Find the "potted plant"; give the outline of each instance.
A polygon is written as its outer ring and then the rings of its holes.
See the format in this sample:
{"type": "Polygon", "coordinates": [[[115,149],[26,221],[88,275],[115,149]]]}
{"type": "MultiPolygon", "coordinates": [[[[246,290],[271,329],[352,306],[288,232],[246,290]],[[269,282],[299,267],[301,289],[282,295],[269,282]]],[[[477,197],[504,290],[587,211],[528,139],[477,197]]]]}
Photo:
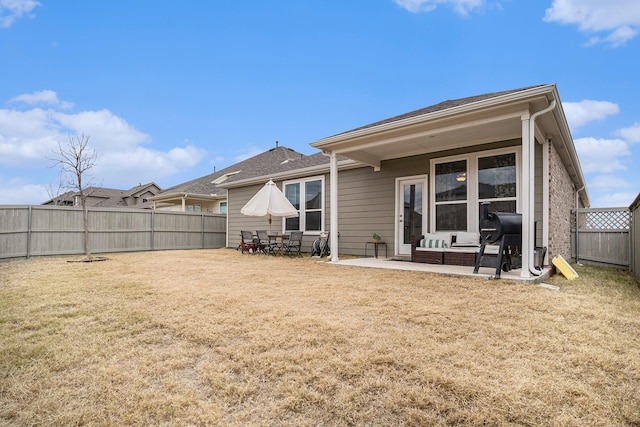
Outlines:
{"type": "Polygon", "coordinates": [[[373,241],[376,243],[378,243],[381,239],[380,235],[374,232],[372,235],[373,241]]]}

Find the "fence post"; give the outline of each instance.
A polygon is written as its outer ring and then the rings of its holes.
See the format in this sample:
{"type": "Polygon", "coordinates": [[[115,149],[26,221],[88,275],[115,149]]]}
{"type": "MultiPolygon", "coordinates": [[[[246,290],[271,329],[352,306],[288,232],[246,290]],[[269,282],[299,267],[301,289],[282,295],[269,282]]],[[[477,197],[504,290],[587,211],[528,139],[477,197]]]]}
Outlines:
{"type": "Polygon", "coordinates": [[[31,239],[32,217],[32,205],[28,205],[28,214],[27,235],[27,244],[26,251],[27,259],[31,258],[30,257],[31,245],[31,239]]]}
{"type": "Polygon", "coordinates": [[[151,225],[150,223],[151,228],[150,233],[151,233],[150,238],[151,247],[151,251],[155,250],[154,234],[155,228],[155,210],[154,208],[151,212],[151,225]]]}

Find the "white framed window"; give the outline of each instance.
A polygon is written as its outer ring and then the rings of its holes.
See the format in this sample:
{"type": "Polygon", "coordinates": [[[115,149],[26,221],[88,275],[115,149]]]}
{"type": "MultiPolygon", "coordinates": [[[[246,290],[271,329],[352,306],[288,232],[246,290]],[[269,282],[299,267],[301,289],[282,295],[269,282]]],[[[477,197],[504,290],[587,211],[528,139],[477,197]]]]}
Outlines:
{"type": "Polygon", "coordinates": [[[295,180],[285,181],[283,186],[285,196],[299,212],[299,217],[285,218],[284,223],[286,232],[293,231],[304,231],[305,233],[314,234],[319,233],[324,230],[324,176],[318,176],[295,180]]]}
{"type": "Polygon", "coordinates": [[[227,214],[227,203],[226,201],[224,202],[220,202],[219,207],[219,213],[222,214],[227,214]]]}
{"type": "Polygon", "coordinates": [[[492,150],[452,157],[431,160],[431,208],[430,229],[435,232],[440,231],[477,231],[479,219],[482,214],[482,203],[489,203],[488,211],[517,212],[519,208],[521,157],[520,147],[511,147],[507,149],[492,150]]]}
{"type": "Polygon", "coordinates": [[[469,193],[469,160],[466,158],[460,158],[432,164],[433,169],[432,173],[434,184],[434,188],[432,192],[434,201],[433,215],[435,222],[435,230],[462,231],[466,231],[468,227],[469,193]]]}
{"type": "Polygon", "coordinates": [[[518,166],[517,157],[515,152],[508,153],[477,156],[478,182],[478,220],[483,213],[482,204],[487,203],[489,212],[517,212],[518,166]]]}

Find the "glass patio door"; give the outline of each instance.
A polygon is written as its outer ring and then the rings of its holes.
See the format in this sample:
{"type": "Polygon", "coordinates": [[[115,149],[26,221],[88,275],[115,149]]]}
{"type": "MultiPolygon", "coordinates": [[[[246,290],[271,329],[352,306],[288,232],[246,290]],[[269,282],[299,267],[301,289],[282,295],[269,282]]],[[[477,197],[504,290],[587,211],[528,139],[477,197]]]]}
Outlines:
{"type": "Polygon", "coordinates": [[[410,255],[411,251],[410,241],[412,236],[419,238],[426,226],[427,178],[425,175],[420,177],[401,178],[397,178],[396,195],[397,204],[396,211],[396,221],[397,225],[396,238],[396,244],[398,255],[410,255]]]}

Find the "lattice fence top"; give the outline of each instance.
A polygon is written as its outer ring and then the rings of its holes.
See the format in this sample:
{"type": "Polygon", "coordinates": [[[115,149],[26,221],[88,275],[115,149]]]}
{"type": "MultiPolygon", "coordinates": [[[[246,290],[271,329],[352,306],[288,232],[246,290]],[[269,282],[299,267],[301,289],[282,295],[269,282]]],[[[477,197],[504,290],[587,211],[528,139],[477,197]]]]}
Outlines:
{"type": "Polygon", "coordinates": [[[582,209],[578,211],[579,230],[597,230],[620,231],[628,231],[630,227],[631,217],[630,211],[627,209],[582,209]]]}

